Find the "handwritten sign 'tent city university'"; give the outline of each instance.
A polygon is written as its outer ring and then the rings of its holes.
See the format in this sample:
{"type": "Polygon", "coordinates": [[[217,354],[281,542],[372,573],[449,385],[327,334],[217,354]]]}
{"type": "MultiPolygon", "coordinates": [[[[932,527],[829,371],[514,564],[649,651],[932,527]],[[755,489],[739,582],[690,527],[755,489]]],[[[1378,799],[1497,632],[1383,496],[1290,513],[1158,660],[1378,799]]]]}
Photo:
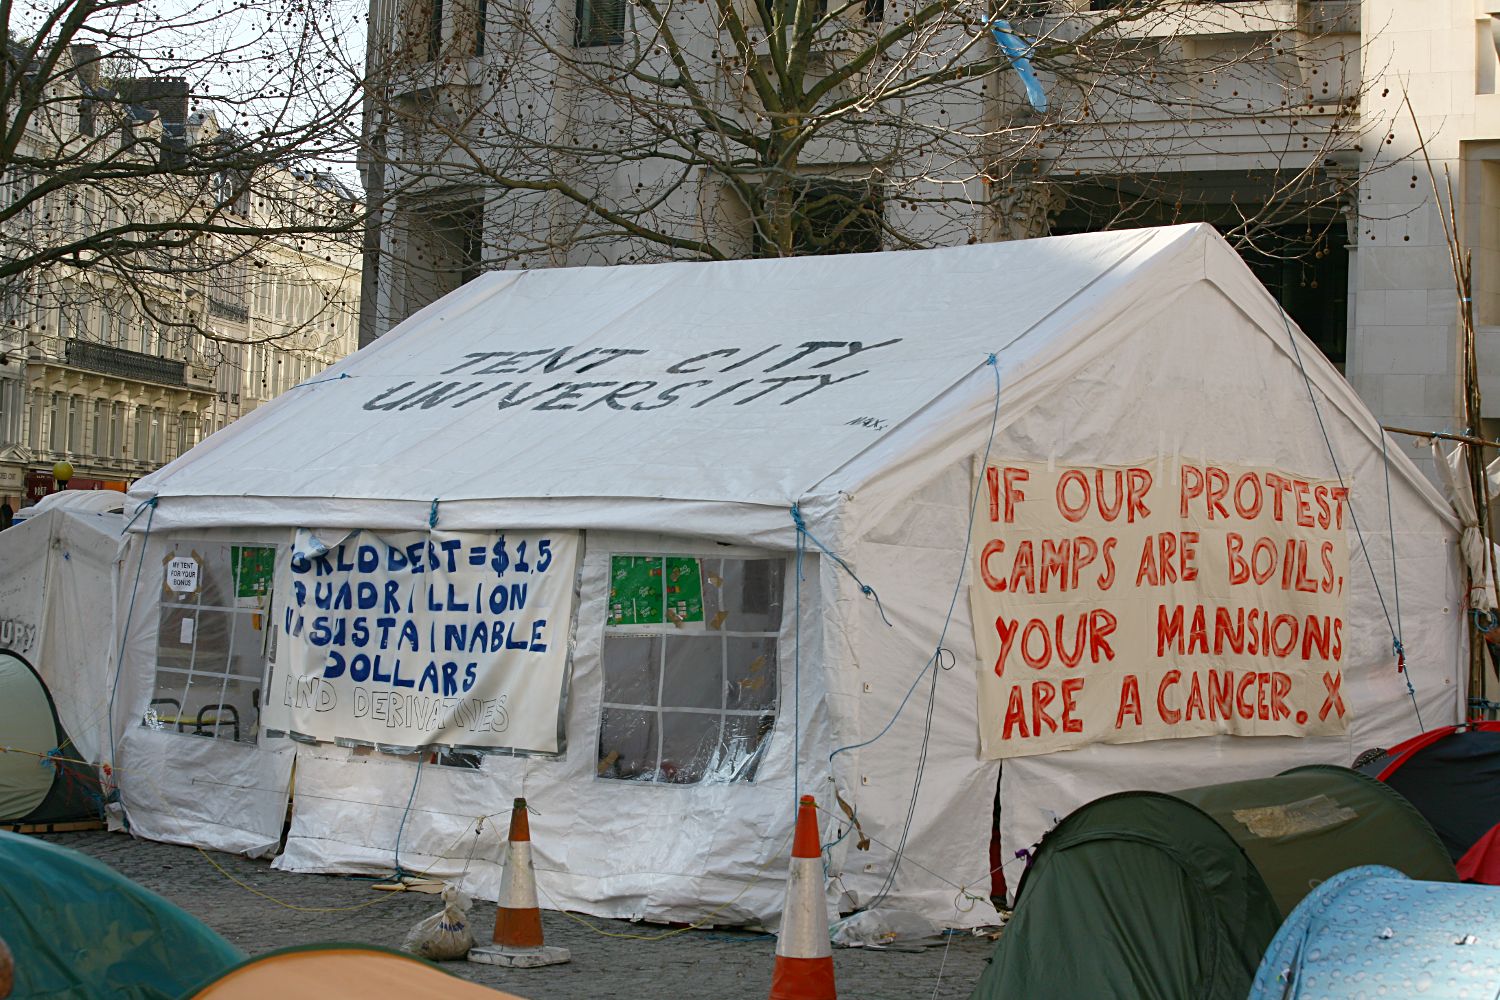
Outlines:
{"type": "Polygon", "coordinates": [[[973,528],[971,602],[979,661],[978,703],[982,751],[988,759],[1046,753],[1094,743],[1119,743],[1210,735],[1329,735],[1345,731],[1347,708],[1340,690],[1345,649],[1348,487],[1272,469],[1175,461],[1131,467],[1066,467],[1017,462],[986,466],[973,528]]]}

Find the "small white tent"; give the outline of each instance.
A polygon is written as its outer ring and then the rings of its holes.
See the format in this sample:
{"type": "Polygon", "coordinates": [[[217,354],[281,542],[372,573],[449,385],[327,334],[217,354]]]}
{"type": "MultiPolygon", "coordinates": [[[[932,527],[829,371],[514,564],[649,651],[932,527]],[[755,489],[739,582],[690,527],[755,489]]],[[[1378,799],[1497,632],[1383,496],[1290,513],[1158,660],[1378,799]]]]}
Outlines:
{"type": "MultiPolygon", "coordinates": [[[[1465,647],[1453,516],[1411,463],[1393,449],[1385,462],[1378,423],[1211,228],[1189,226],[907,253],[486,274],[419,313],[373,345],[211,438],[132,490],[140,511],[122,578],[145,598],[128,621],[115,718],[122,806],[136,834],[254,853],[276,851],[296,760],[295,807],[279,867],[316,872],[432,869],[494,897],[501,846],[493,822],[517,795],[528,799],[543,903],[602,915],[725,921],[774,918],[780,907],[795,791],[815,795],[823,812],[831,906],[896,906],[957,927],[990,921],[988,852],[999,762],[1006,855],[1035,841],[1054,818],[1105,790],[1202,784],[1312,761],[1346,762],[1365,748],[1459,716],[1465,647]],[[1006,678],[993,638],[1025,569],[1000,558],[1016,484],[1058,475],[1058,509],[1069,507],[1064,479],[1133,475],[1130,517],[1189,515],[1189,465],[1208,513],[1237,510],[1212,478],[1229,467],[1275,502],[1290,594],[1309,573],[1308,614],[1271,614],[1275,579],[1252,595],[1287,675],[1251,661],[1229,692],[1198,693],[1165,659],[1209,656],[1194,616],[1158,622],[1157,648],[1122,624],[1113,641],[1092,597],[1051,595],[1049,612],[1086,615],[1094,664],[1045,667],[1038,643],[1052,644],[1040,610],[1006,678]],[[1148,707],[1196,738],[1139,740],[1126,707],[1089,701],[1135,656],[1148,707]],[[180,718],[207,712],[209,739],[188,739],[152,714],[164,698],[180,718]],[[1333,525],[1328,499],[1347,487],[1350,519],[1333,525]],[[1300,658],[1276,630],[1306,627],[1300,658]],[[1406,674],[1397,673],[1391,635],[1404,640],[1406,674]],[[1068,670],[1101,676],[1084,695],[1068,670]],[[1312,580],[1320,543],[1329,576],[1312,580]]],[[[1150,587],[1134,536],[1120,535],[1119,579],[1150,587]]],[[[1214,653],[1216,685],[1256,650],[1254,616],[1249,651],[1214,653]]],[[[1068,543],[1075,584],[1085,543],[1068,543]]],[[[1168,561],[1192,579],[1180,549],[1168,561]]]]}
{"type": "MultiPolygon", "coordinates": [[[[45,747],[70,761],[95,762],[107,758],[107,705],[113,674],[110,667],[117,653],[112,627],[114,565],[124,521],[120,515],[53,507],[0,532],[0,650],[23,660],[42,682],[70,744],[45,747]]],[[[35,776],[46,773],[35,758],[19,759],[24,755],[0,753],[0,771],[8,767],[35,776]]],[[[27,724],[45,730],[50,721],[32,717],[27,724]]],[[[0,744],[11,742],[0,725],[0,744]]]]}

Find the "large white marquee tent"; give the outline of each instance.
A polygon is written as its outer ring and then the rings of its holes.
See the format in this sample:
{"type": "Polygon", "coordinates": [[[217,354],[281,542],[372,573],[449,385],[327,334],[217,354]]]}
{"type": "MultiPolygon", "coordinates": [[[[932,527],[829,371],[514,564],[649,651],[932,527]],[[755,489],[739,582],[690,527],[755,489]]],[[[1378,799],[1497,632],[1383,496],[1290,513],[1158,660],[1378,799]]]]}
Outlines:
{"type": "Polygon", "coordinates": [[[511,797],[527,798],[544,906],[654,919],[773,920],[780,911],[795,792],[815,794],[823,811],[831,906],[905,908],[954,927],[990,922],[988,849],[998,779],[1007,858],[1076,806],[1105,791],[1226,781],[1314,761],[1347,763],[1364,748],[1393,741],[1460,716],[1467,654],[1454,516],[1394,445],[1384,459],[1379,424],[1211,228],[1187,226],[937,250],[823,258],[489,273],[417,314],[378,342],[214,436],[134,488],[118,605],[124,635],[112,736],[120,819],[140,836],[262,855],[293,871],[381,872],[400,867],[464,880],[493,899],[511,797]],[[1167,465],[1184,455],[1347,482],[1353,491],[1342,689],[1348,731],[1332,736],[1208,736],[1078,748],[996,761],[981,757],[978,680],[988,669],[971,622],[969,522],[983,456],[1044,466],[1167,465]],[[510,725],[539,735],[505,753],[478,753],[456,740],[436,753],[390,753],[379,739],[307,732],[317,703],[291,708],[294,574],[330,572],[366,538],[493,537],[565,537],[576,574],[550,598],[569,618],[548,626],[562,684],[506,691],[510,725]],[[1407,674],[1397,673],[1387,612],[1398,579],[1407,674]],[[630,587],[640,587],[666,606],[631,610],[630,587]]]}

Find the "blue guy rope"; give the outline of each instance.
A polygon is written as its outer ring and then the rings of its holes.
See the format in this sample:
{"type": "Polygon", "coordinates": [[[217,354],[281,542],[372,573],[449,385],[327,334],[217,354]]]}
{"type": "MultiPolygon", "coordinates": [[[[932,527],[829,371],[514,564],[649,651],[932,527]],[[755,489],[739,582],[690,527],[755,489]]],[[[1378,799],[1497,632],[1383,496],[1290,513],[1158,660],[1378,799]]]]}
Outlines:
{"type": "Polygon", "coordinates": [[[798,505],[794,503],[791,508],[791,515],[798,533],[799,545],[803,544],[801,540],[805,538],[812,541],[820,550],[832,559],[857,583],[865,596],[873,598],[882,619],[888,627],[893,627],[885,613],[878,594],[873,588],[863,582],[846,562],[808,530],[798,505]]]}
{"type": "Polygon", "coordinates": [[[395,843],[393,865],[395,873],[393,877],[397,880],[408,874],[402,867],[400,861],[400,847],[405,825],[413,804],[420,780],[423,762],[424,752],[419,750],[417,756],[416,772],[407,803],[402,814],[395,843]]]}
{"type": "Polygon", "coordinates": [[[314,379],[300,383],[293,388],[301,388],[351,378],[352,376],[345,372],[337,375],[314,379]]]}
{"type": "MultiPolygon", "coordinates": [[[[803,564],[806,547],[806,533],[800,525],[796,539],[794,591],[794,731],[793,761],[794,793],[793,807],[795,816],[800,800],[800,635],[801,613],[801,587],[803,579],[803,564]]],[[[794,519],[800,516],[793,505],[794,519]]]]}
{"type": "Polygon", "coordinates": [[[1382,457],[1388,516],[1388,529],[1391,551],[1394,608],[1396,632],[1392,640],[1398,671],[1402,676],[1414,709],[1420,729],[1425,731],[1415,693],[1406,664],[1399,595],[1399,577],[1393,514],[1393,503],[1390,485],[1387,434],[1381,430],[1382,457]]]}
{"type": "Polygon", "coordinates": [[[790,513],[797,531],[796,542],[796,576],[794,582],[795,608],[796,620],[794,632],[794,814],[800,799],[800,663],[801,585],[803,577],[803,561],[806,549],[806,541],[810,540],[852,578],[865,596],[872,598],[882,619],[888,627],[894,627],[885,613],[878,594],[873,587],[864,583],[844,560],[808,530],[798,504],[793,503],[790,513]]]}
{"type": "MultiPolygon", "coordinates": [[[[118,757],[113,714],[120,676],[123,672],[123,658],[126,646],[146,551],[158,498],[152,497],[141,503],[121,532],[122,538],[143,512],[147,512],[147,524],[140,544],[141,548],[126,616],[121,631],[121,638],[115,666],[115,673],[107,706],[107,718],[111,752],[110,769],[117,768],[118,757]]],[[[125,821],[128,830],[128,816],[125,821]]]]}
{"type": "MultiPolygon", "coordinates": [[[[1394,621],[1379,582],[1365,538],[1360,527],[1352,494],[1348,490],[1307,371],[1286,311],[1281,309],[1281,316],[1294,356],[1298,366],[1336,477],[1345,491],[1351,520],[1392,638],[1393,651],[1397,657],[1398,671],[1403,675],[1420,730],[1425,731],[1410,674],[1405,668],[1405,652],[1399,625],[1394,621]]],[[[1390,510],[1389,467],[1382,430],[1382,452],[1386,462],[1388,511],[1390,510]]],[[[1394,531],[1391,540],[1394,565],[1394,531]]]]}
{"type": "Polygon", "coordinates": [[[1010,60],[1013,68],[1022,82],[1028,101],[1036,113],[1045,114],[1049,108],[1045,91],[1032,66],[1029,56],[1035,47],[1017,35],[1007,20],[997,17],[990,21],[988,27],[997,45],[1010,60]]]}
{"type": "MultiPolygon", "coordinates": [[[[419,747],[417,754],[416,772],[406,805],[402,813],[395,842],[393,862],[394,870],[394,878],[398,880],[407,874],[400,864],[400,848],[405,826],[411,811],[420,781],[425,751],[419,747]]],[[[440,498],[432,498],[429,514],[429,531],[435,528],[438,521],[440,498]]]]}
{"type": "MultiPolygon", "coordinates": [[[[916,807],[927,756],[934,710],[937,678],[940,670],[952,669],[952,654],[944,645],[961,590],[970,551],[973,526],[984,481],[981,475],[971,497],[963,550],[947,612],[933,652],[913,679],[894,714],[876,735],[861,742],[837,748],[828,755],[830,765],[839,754],[869,746],[882,738],[896,724],[920,681],[931,673],[922,740],[914,776],[912,792],[892,865],[879,890],[865,908],[873,908],[889,893],[903,857],[916,807]],[[944,653],[950,661],[944,664],[944,653]]],[[[984,363],[991,368],[994,378],[994,397],[990,429],[986,442],[981,468],[988,466],[998,425],[1002,385],[997,355],[991,352],[984,363]]],[[[821,846],[825,852],[839,843],[854,829],[857,813],[840,837],[821,846]]]]}

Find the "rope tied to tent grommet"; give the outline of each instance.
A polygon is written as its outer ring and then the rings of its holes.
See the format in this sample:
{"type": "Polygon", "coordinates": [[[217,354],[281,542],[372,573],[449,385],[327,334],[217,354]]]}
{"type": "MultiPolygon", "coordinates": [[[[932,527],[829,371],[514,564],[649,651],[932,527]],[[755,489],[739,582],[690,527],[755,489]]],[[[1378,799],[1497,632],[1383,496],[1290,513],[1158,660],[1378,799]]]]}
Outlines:
{"type": "MultiPolygon", "coordinates": [[[[868,740],[835,748],[828,756],[830,767],[839,754],[863,748],[878,741],[889,732],[901,715],[923,678],[930,674],[928,697],[922,735],[914,770],[912,789],[898,844],[892,848],[893,861],[879,889],[861,909],[869,910],[877,907],[886,897],[903,862],[926,764],[936,701],[936,688],[939,675],[944,670],[943,653],[953,654],[944,644],[967,573],[973,534],[973,528],[983,487],[983,475],[977,478],[971,495],[962,553],[947,612],[932,652],[912,681],[896,710],[881,730],[868,740]]],[[[986,438],[980,469],[988,467],[997,431],[1003,385],[996,352],[987,355],[984,367],[991,368],[993,376],[993,398],[990,429],[986,438]]],[[[826,852],[844,840],[857,825],[857,810],[851,810],[851,824],[832,842],[820,846],[826,852]]]]}
{"type": "Polygon", "coordinates": [[[437,524],[439,509],[439,498],[434,497],[431,503],[429,514],[429,529],[435,528],[437,524]]]}
{"type": "Polygon", "coordinates": [[[352,376],[346,372],[337,375],[303,382],[292,388],[299,388],[351,378],[352,376]]]}
{"type": "Polygon", "coordinates": [[[129,530],[142,513],[146,511],[148,508],[154,511],[158,504],[158,497],[151,497],[139,504],[136,509],[130,520],[121,530],[122,535],[129,530]]]}
{"type": "Polygon", "coordinates": [[[838,555],[808,530],[798,504],[794,503],[789,511],[800,537],[811,540],[819,549],[827,555],[855,581],[864,595],[874,599],[881,618],[888,627],[895,627],[885,613],[879,596],[875,589],[861,580],[844,559],[838,555]]]}
{"type": "MultiPolygon", "coordinates": [[[[111,777],[109,768],[119,758],[113,712],[123,669],[123,662],[144,562],[159,497],[153,496],[142,502],[121,531],[122,538],[143,512],[149,511],[140,546],[140,552],[124,623],[120,631],[120,642],[115,663],[114,678],[106,708],[106,719],[110,744],[110,757],[105,770],[106,777],[111,777]]],[[[111,801],[119,802],[123,806],[122,788],[117,783],[111,791],[111,801]]],[[[128,813],[122,809],[120,817],[124,828],[128,833],[131,827],[128,813]]]]}

